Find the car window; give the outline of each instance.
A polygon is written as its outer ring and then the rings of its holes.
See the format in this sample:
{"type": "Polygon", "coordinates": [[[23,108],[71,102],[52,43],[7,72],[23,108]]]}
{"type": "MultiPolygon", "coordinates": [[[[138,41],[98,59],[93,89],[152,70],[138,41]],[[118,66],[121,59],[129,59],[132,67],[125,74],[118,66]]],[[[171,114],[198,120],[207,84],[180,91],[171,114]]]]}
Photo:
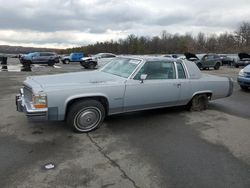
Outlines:
{"type": "Polygon", "coordinates": [[[108,57],[107,56],[106,54],[103,54],[99,57],[104,58],[108,57]]]}
{"type": "Polygon", "coordinates": [[[135,79],[139,81],[142,74],[147,74],[147,80],[164,79],[174,79],[176,78],[174,64],[175,63],[163,61],[148,61],[148,63],[147,61],[136,75],[134,78],[135,79]]]}
{"type": "Polygon", "coordinates": [[[106,54],[106,57],[104,58],[111,58],[116,57],[114,55],[110,54],[106,54]]]}
{"type": "Polygon", "coordinates": [[[41,54],[40,52],[40,56],[50,56],[50,53],[42,52],[41,54]]]}
{"type": "Polygon", "coordinates": [[[214,57],[213,55],[209,55],[208,57],[207,55],[207,59],[211,60],[215,58],[214,57]]]}
{"type": "Polygon", "coordinates": [[[186,77],[183,65],[181,63],[177,62],[177,66],[178,76],[179,79],[186,79],[186,77]]]}
{"type": "Polygon", "coordinates": [[[104,72],[115,75],[126,78],[128,78],[133,72],[139,64],[140,62],[140,60],[131,59],[127,58],[119,58],[111,60],[109,64],[102,69],[100,70],[103,72],[104,72]]]}

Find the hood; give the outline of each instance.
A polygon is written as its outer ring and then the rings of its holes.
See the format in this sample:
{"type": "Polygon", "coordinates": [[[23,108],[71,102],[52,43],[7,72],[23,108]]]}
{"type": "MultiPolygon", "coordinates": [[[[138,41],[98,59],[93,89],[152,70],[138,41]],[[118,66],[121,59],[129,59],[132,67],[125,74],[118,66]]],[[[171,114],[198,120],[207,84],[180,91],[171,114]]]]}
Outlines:
{"type": "Polygon", "coordinates": [[[84,61],[94,59],[91,57],[84,57],[80,59],[84,61]]]}
{"type": "Polygon", "coordinates": [[[240,59],[240,60],[245,59],[250,59],[250,55],[246,53],[239,53],[238,56],[240,59]]]}
{"type": "Polygon", "coordinates": [[[62,59],[69,59],[71,57],[67,55],[68,56],[63,56],[62,59]]]}
{"type": "Polygon", "coordinates": [[[195,54],[194,54],[187,52],[188,53],[184,53],[185,57],[189,60],[193,58],[194,59],[200,60],[199,59],[195,54]]]}
{"type": "Polygon", "coordinates": [[[120,77],[114,75],[99,71],[85,71],[83,72],[68,73],[52,75],[36,76],[29,77],[27,78],[40,85],[40,87],[44,89],[42,90],[46,90],[49,88],[58,88],[62,87],[66,89],[68,86],[68,88],[79,87],[93,86],[93,84],[109,84],[114,83],[123,82],[127,79],[120,77]]]}

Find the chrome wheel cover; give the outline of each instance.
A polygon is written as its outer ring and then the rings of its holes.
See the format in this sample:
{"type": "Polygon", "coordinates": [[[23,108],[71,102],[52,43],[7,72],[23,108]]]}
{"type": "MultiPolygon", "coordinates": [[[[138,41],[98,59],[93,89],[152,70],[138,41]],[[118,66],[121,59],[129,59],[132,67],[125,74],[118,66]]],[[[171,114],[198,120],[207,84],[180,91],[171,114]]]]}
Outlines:
{"type": "Polygon", "coordinates": [[[74,119],[74,124],[77,130],[78,129],[80,131],[88,131],[93,129],[97,127],[100,122],[102,117],[102,113],[101,112],[98,108],[94,107],[88,107],[83,109],[77,113],[74,119]]]}

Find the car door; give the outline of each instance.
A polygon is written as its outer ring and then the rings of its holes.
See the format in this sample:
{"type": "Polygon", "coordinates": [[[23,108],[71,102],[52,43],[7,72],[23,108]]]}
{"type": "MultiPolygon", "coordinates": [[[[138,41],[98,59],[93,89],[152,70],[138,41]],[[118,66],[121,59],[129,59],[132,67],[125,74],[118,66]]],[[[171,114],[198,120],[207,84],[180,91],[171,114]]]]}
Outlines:
{"type": "Polygon", "coordinates": [[[185,67],[183,63],[179,62],[176,62],[177,71],[178,79],[180,86],[180,96],[178,101],[178,105],[185,105],[190,101],[191,97],[191,83],[188,77],[188,73],[186,69],[183,67],[185,67]]]}
{"type": "Polygon", "coordinates": [[[173,106],[177,104],[180,96],[180,82],[176,79],[176,75],[175,66],[173,62],[159,61],[147,61],[133,79],[127,80],[126,85],[124,100],[124,111],[129,111],[154,108],[169,106],[173,106]],[[147,74],[147,79],[142,82],[139,77],[143,74],[147,74]]]}
{"type": "Polygon", "coordinates": [[[52,54],[50,53],[44,53],[43,62],[44,63],[48,63],[50,58],[51,58],[52,54]]]}
{"type": "Polygon", "coordinates": [[[39,56],[39,61],[38,59],[39,63],[43,63],[47,62],[47,53],[43,52],[41,52],[39,56]]]}
{"type": "Polygon", "coordinates": [[[32,62],[34,63],[38,63],[42,60],[41,59],[40,53],[34,53],[34,55],[32,57],[32,62]]]}
{"type": "Polygon", "coordinates": [[[208,55],[208,63],[209,67],[213,67],[214,65],[214,56],[212,55],[208,55]]]}
{"type": "Polygon", "coordinates": [[[202,61],[202,67],[209,67],[209,64],[208,55],[204,55],[206,56],[203,56],[202,61]]]}

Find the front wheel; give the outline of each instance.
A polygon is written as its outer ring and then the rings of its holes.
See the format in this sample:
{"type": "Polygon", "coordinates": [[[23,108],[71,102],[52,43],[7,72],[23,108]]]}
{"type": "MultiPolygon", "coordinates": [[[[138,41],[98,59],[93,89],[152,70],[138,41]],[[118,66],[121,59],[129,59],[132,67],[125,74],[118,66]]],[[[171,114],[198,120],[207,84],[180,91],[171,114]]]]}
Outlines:
{"type": "Polygon", "coordinates": [[[94,62],[90,62],[88,65],[89,70],[90,69],[94,69],[95,67],[96,66],[94,62]]]}
{"type": "Polygon", "coordinates": [[[89,68],[85,65],[87,64],[81,61],[80,64],[80,65],[86,69],[87,68],[89,68]]]}
{"type": "Polygon", "coordinates": [[[67,115],[67,124],[72,127],[73,130],[77,132],[86,133],[94,130],[101,126],[102,123],[105,117],[105,111],[104,107],[99,101],[93,100],[84,100],[73,104],[70,108],[67,115]]]}
{"type": "Polygon", "coordinates": [[[220,67],[220,63],[218,61],[214,67],[215,70],[218,70],[220,67]]]}
{"type": "Polygon", "coordinates": [[[69,64],[71,62],[67,59],[66,58],[63,62],[63,64],[69,64]]]}
{"type": "Polygon", "coordinates": [[[48,64],[48,66],[54,66],[55,62],[53,61],[49,61],[48,64]]]}

